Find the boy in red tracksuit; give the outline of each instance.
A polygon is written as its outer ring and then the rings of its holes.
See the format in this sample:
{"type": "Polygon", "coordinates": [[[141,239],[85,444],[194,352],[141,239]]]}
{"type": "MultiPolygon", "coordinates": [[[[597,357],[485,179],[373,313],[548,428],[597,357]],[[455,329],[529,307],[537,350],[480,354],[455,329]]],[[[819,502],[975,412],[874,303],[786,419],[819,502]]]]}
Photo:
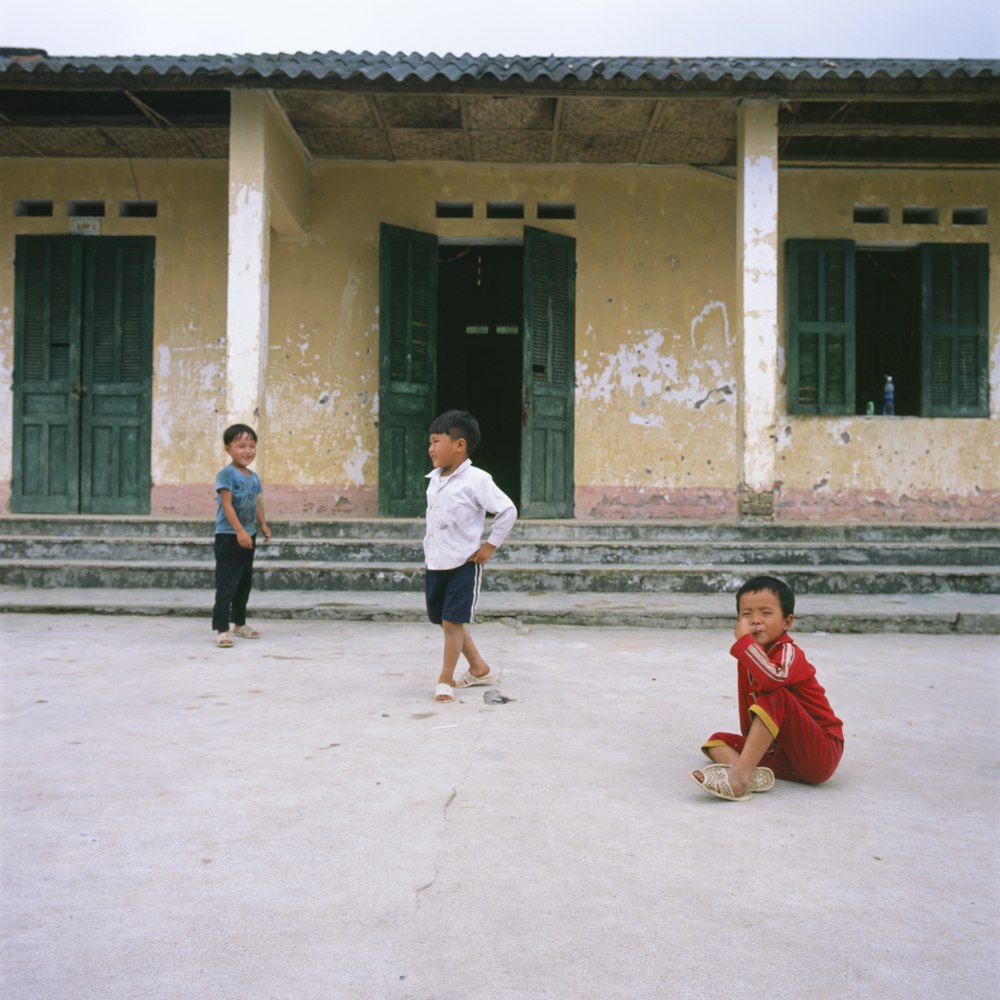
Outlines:
{"type": "Polygon", "coordinates": [[[751,792],[769,790],[777,778],[820,785],[833,774],[841,758],[844,743],[842,722],[833,712],[813,667],[787,632],[793,622],[794,594],[785,582],[770,576],[758,576],[746,581],[737,593],[738,615],[731,654],[737,659],[740,734],[714,733],[701,749],[714,763],[690,775],[707,793],[733,801],[748,801],[751,792]]]}

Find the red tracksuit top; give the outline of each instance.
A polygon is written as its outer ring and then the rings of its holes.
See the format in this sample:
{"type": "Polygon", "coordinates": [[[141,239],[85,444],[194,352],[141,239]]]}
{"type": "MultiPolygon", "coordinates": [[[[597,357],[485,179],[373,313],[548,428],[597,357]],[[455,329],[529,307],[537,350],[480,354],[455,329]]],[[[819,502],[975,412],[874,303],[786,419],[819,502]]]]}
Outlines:
{"type": "Polygon", "coordinates": [[[817,680],[815,669],[787,632],[765,649],[750,635],[743,636],[734,643],[729,652],[737,659],[739,705],[741,730],[744,736],[748,733],[752,719],[749,708],[757,699],[757,694],[783,688],[795,698],[828,735],[843,741],[843,723],[833,712],[824,689],[817,680]]]}

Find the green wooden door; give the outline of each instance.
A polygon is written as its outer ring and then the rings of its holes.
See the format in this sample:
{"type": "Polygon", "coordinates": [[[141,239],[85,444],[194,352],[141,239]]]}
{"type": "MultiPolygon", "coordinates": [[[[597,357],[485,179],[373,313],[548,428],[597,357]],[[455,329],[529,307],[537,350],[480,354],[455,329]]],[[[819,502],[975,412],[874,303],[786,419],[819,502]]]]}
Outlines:
{"type": "Polygon", "coordinates": [[[571,517],[573,513],[574,372],[575,240],[526,226],[524,233],[524,322],[522,396],[521,516],[527,517],[571,517]]]}
{"type": "Polygon", "coordinates": [[[15,512],[72,513],[79,512],[80,362],[82,240],[68,236],[48,237],[17,236],[15,247],[15,346],[13,384],[14,420],[12,508],[15,512]]]}
{"type": "Polygon", "coordinates": [[[81,402],[81,510],[86,513],[145,513],[149,511],[152,344],[153,238],[92,239],[85,244],[85,298],[82,362],[85,394],[81,402]]]}
{"type": "Polygon", "coordinates": [[[437,290],[437,238],[432,235],[383,224],[380,231],[380,318],[379,451],[379,511],[382,516],[420,517],[425,512],[426,474],[431,469],[427,451],[429,424],[433,421],[436,390],[437,290]]]}
{"type": "Polygon", "coordinates": [[[70,513],[145,513],[149,511],[153,265],[154,239],[146,237],[19,237],[16,243],[15,282],[14,456],[12,508],[21,512],[70,513]]]}

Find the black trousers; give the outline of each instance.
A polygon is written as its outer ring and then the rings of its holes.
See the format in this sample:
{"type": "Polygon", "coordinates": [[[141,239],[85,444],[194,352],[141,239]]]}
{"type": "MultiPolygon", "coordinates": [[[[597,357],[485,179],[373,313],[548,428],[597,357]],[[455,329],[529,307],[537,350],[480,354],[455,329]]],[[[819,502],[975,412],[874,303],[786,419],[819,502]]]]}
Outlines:
{"type": "Polygon", "coordinates": [[[240,626],[246,624],[246,608],[252,585],[252,573],[256,538],[251,536],[255,546],[248,549],[241,547],[235,534],[216,533],[214,545],[216,565],[216,592],[212,618],[212,627],[215,632],[229,631],[230,625],[240,626]]]}

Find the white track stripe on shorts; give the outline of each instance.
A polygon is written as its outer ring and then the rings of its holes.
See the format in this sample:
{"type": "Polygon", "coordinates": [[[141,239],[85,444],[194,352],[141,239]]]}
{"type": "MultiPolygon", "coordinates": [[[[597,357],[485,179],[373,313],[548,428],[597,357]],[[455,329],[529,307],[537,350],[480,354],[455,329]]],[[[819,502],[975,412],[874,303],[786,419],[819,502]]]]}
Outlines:
{"type": "Polygon", "coordinates": [[[475,573],[473,591],[473,597],[470,612],[470,624],[474,622],[481,588],[483,569],[483,564],[475,564],[475,573]]]}

